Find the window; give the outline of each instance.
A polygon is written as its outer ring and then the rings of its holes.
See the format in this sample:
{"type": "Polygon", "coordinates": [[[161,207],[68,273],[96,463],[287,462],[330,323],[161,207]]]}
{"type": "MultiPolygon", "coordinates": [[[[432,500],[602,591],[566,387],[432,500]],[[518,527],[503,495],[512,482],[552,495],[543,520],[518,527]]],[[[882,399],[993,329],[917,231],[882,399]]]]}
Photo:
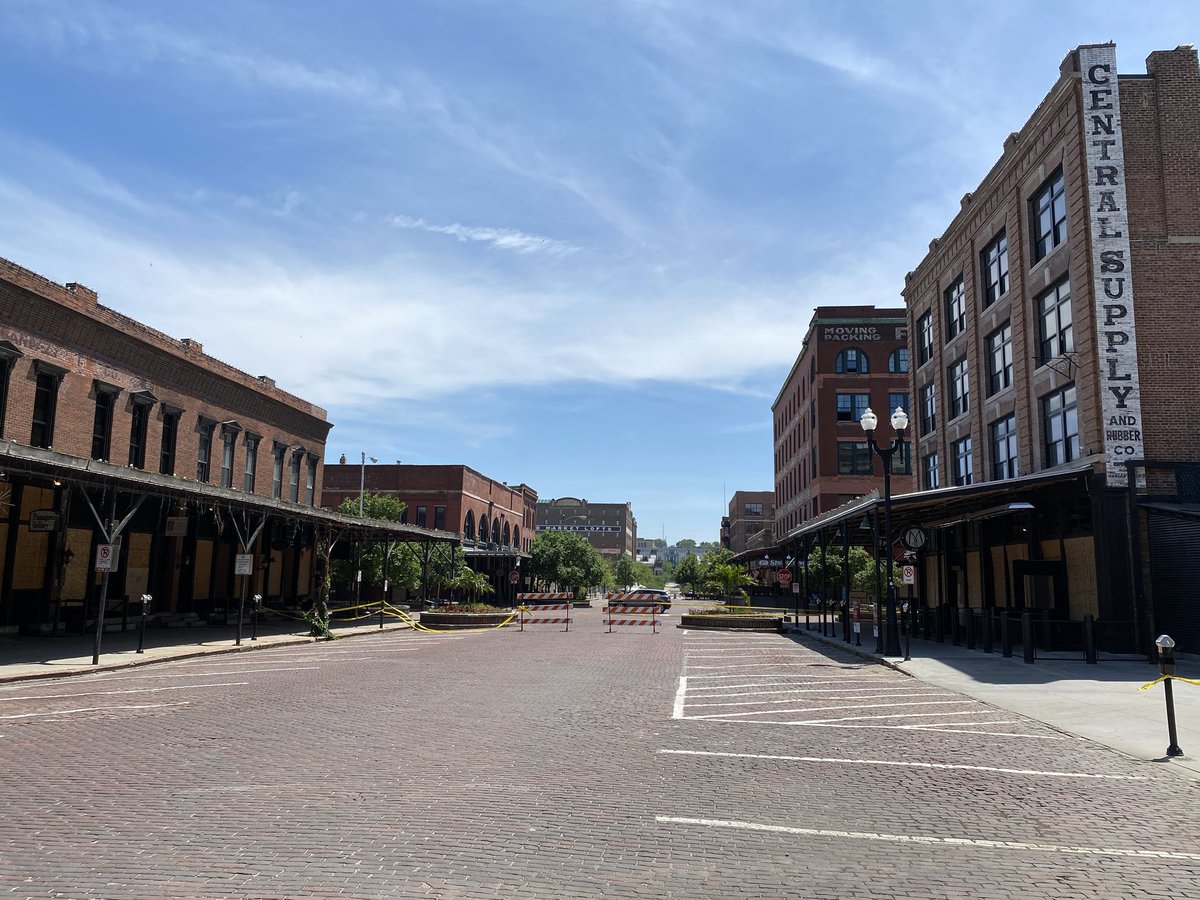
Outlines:
{"type": "Polygon", "coordinates": [[[746,503],[744,506],[744,515],[748,517],[761,517],[763,514],[763,503],[746,503]]]}
{"type": "Polygon", "coordinates": [[[865,442],[853,442],[839,441],[837,444],[838,474],[872,474],[873,470],[870,446],[865,442]]]}
{"type": "Polygon", "coordinates": [[[308,454],[307,458],[305,492],[305,504],[312,508],[315,504],[315,484],[318,460],[316,456],[308,454]]]}
{"type": "Polygon", "coordinates": [[[948,385],[950,396],[948,419],[952,420],[969,411],[969,377],[967,359],[964,357],[951,366],[948,372],[948,385]]]}
{"type": "Polygon", "coordinates": [[[911,413],[908,401],[908,395],[905,393],[889,393],[889,403],[887,411],[889,418],[895,411],[898,407],[903,409],[907,413],[911,413]]]}
{"type": "Polygon", "coordinates": [[[162,417],[162,433],[160,451],[159,474],[170,475],[175,475],[175,459],[178,428],[181,415],[181,411],[164,407],[162,417]]]}
{"type": "Polygon", "coordinates": [[[52,448],[53,440],[58,389],[62,376],[57,372],[39,368],[36,378],[36,383],[30,442],[32,446],[47,449],[52,448]]]}
{"type": "Polygon", "coordinates": [[[150,414],[153,405],[152,401],[135,396],[131,408],[131,419],[130,440],[128,458],[129,465],[135,468],[144,469],[148,429],[150,414]]]}
{"type": "Polygon", "coordinates": [[[870,404],[870,395],[865,393],[837,393],[836,397],[837,409],[836,421],[853,422],[858,422],[870,404]]]}
{"type": "Polygon", "coordinates": [[[1073,351],[1073,335],[1070,282],[1068,278],[1062,280],[1038,298],[1041,343],[1039,363],[1043,364],[1062,354],[1073,351]]]}
{"type": "Polygon", "coordinates": [[[478,541],[485,543],[489,540],[489,524],[486,514],[480,516],[479,525],[479,530],[478,541]]]}
{"type": "Polygon", "coordinates": [[[1050,177],[1047,181],[1035,194],[1031,202],[1032,232],[1034,243],[1033,250],[1034,262],[1041,260],[1052,250],[1065,241],[1067,234],[1066,207],[1063,176],[1061,169],[1050,177]]]}
{"type": "Polygon", "coordinates": [[[443,506],[435,506],[434,515],[434,528],[438,530],[444,530],[445,526],[445,516],[446,508],[443,506]]]}
{"type": "MultiPolygon", "coordinates": [[[[0,438],[3,435],[6,415],[10,377],[13,366],[13,357],[0,353],[0,438]]],[[[6,348],[0,348],[1,352],[6,348]]]]}
{"type": "Polygon", "coordinates": [[[272,499],[282,499],[282,487],[284,460],[287,448],[283,444],[275,443],[273,447],[272,499]]]}
{"type": "Polygon", "coordinates": [[[257,452],[260,441],[259,436],[247,434],[245,438],[246,452],[243,485],[243,490],[247,493],[253,493],[255,489],[255,483],[257,456],[257,452]]]}
{"type": "Polygon", "coordinates": [[[202,483],[207,483],[209,479],[212,439],[216,423],[201,419],[199,426],[199,439],[198,443],[196,479],[202,483]]]}
{"type": "Polygon", "coordinates": [[[855,348],[846,348],[837,355],[835,362],[835,372],[839,374],[867,374],[869,370],[868,358],[862,350],[855,348]]]}
{"type": "Polygon", "coordinates": [[[965,295],[963,277],[960,275],[944,292],[944,300],[946,316],[947,340],[953,339],[965,330],[966,324],[966,314],[965,295]]]}
{"type": "Polygon", "coordinates": [[[1051,467],[1079,458],[1080,449],[1075,385],[1070,385],[1043,398],[1043,419],[1046,466],[1051,467]]]}
{"type": "Polygon", "coordinates": [[[500,543],[500,519],[497,517],[492,520],[492,535],[491,542],[498,544],[500,543]]]}
{"type": "Polygon", "coordinates": [[[419,527],[425,527],[427,520],[427,506],[418,506],[416,510],[416,520],[415,524],[419,527]]]}
{"type": "Polygon", "coordinates": [[[992,456],[992,476],[994,480],[1002,480],[1015,477],[1019,474],[1017,458],[1017,440],[1015,415],[1010,415],[990,425],[992,456]]]}
{"type": "Polygon", "coordinates": [[[220,487],[232,488],[232,477],[235,446],[237,431],[223,426],[222,433],[223,446],[220,479],[220,487]]]}
{"type": "Polygon", "coordinates": [[[923,487],[927,490],[934,489],[940,486],[938,458],[937,453],[930,453],[925,456],[923,462],[923,487]]]}
{"type": "Polygon", "coordinates": [[[95,390],[95,406],[92,441],[91,459],[108,461],[110,456],[112,420],[117,394],[115,389],[96,383],[95,390]]]}
{"type": "Polygon", "coordinates": [[[920,409],[921,435],[927,435],[936,430],[936,404],[935,385],[931,383],[921,388],[920,393],[920,409]]]}
{"type": "Polygon", "coordinates": [[[302,450],[296,450],[292,455],[290,465],[289,500],[294,503],[299,503],[299,486],[302,461],[304,455],[302,450]]]}
{"type": "Polygon", "coordinates": [[[909,352],[907,348],[898,348],[889,355],[888,368],[889,373],[894,374],[903,374],[909,372],[909,352]]]}
{"type": "Polygon", "coordinates": [[[990,334],[987,339],[988,377],[988,397],[1010,386],[1013,379],[1013,356],[1012,339],[1010,323],[1005,322],[1000,328],[990,334]]]}
{"type": "Polygon", "coordinates": [[[474,540],[474,514],[472,510],[468,510],[464,523],[463,535],[465,540],[474,540]]]}
{"type": "Polygon", "coordinates": [[[1007,292],[1009,280],[1009,267],[1006,232],[1002,230],[998,236],[981,251],[980,266],[983,276],[983,307],[987,308],[1007,292]]]}
{"type": "MultiPolygon", "coordinates": [[[[510,542],[510,528],[509,523],[505,522],[503,526],[502,536],[500,542],[502,546],[508,546],[510,542]]],[[[436,508],[435,510],[435,518],[436,516],[436,508]]]]}
{"type": "Polygon", "coordinates": [[[952,450],[954,461],[954,485],[959,486],[973,484],[972,447],[971,437],[968,436],[952,444],[952,450]]]}
{"type": "Polygon", "coordinates": [[[918,337],[918,366],[922,365],[932,359],[934,344],[934,331],[931,311],[928,311],[918,319],[917,325],[918,337]]]}
{"type": "Polygon", "coordinates": [[[891,458],[891,474],[896,475],[912,475],[911,460],[911,443],[907,441],[901,441],[896,451],[891,458]]]}

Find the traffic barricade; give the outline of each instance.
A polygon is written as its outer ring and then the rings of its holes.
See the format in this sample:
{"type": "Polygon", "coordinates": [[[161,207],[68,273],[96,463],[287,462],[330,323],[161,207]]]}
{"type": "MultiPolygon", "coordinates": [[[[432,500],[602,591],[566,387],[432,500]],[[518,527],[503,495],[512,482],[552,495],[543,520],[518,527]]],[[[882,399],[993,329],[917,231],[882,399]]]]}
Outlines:
{"type": "Polygon", "coordinates": [[[613,631],[613,626],[650,626],[653,633],[658,633],[660,622],[658,611],[662,599],[661,595],[652,593],[630,592],[610,593],[606,595],[607,604],[603,610],[609,634],[613,631]]]}
{"type": "Polygon", "coordinates": [[[521,614],[520,621],[520,630],[523,631],[526,624],[562,624],[564,632],[569,631],[570,613],[574,592],[531,592],[517,594],[518,608],[521,614]]]}

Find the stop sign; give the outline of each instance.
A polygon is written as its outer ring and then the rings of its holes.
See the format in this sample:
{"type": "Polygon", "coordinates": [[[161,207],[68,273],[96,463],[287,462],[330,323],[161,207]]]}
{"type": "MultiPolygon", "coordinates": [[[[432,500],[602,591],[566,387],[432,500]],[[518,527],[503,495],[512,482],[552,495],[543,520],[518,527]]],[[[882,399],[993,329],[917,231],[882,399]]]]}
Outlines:
{"type": "Polygon", "coordinates": [[[786,587],[792,580],[792,575],[789,569],[780,569],[776,575],[776,579],[779,584],[786,587]]]}
{"type": "Polygon", "coordinates": [[[511,570],[508,575],[508,579],[511,584],[516,584],[519,579],[519,572],[516,570],[511,570]]]}

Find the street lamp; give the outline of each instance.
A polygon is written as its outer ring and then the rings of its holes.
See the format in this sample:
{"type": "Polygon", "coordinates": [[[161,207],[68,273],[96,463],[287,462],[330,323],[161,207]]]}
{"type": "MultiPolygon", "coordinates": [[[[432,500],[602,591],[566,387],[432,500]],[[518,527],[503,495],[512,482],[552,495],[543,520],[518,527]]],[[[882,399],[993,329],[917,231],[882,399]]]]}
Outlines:
{"type": "MultiPolygon", "coordinates": [[[[363,578],[362,567],[362,543],[361,539],[358,543],[356,582],[356,606],[361,605],[362,601],[362,582],[363,578]]],[[[359,512],[360,517],[364,517],[365,473],[365,466],[368,458],[364,451],[361,452],[360,480],[359,512]]],[[[378,463],[377,457],[369,457],[372,464],[378,463]]]]}
{"type": "Polygon", "coordinates": [[[884,520],[885,550],[887,561],[887,632],[884,653],[889,656],[900,656],[897,617],[897,597],[893,573],[893,557],[891,543],[891,477],[892,457],[898,452],[902,452],[904,444],[904,433],[910,421],[902,407],[897,406],[890,418],[896,437],[887,447],[880,446],[874,439],[874,433],[879,420],[869,407],[860,418],[860,424],[866,434],[869,448],[884,461],[884,520]]]}

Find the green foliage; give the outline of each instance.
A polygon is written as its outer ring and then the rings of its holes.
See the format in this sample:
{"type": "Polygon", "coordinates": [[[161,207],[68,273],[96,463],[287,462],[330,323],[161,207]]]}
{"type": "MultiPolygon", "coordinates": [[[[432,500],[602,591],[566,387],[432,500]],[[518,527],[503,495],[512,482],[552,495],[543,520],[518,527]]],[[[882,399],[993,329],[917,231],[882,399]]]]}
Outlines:
{"type": "Polygon", "coordinates": [[[635,562],[631,557],[621,553],[612,563],[612,574],[616,588],[625,589],[639,581],[635,562]]]}
{"type": "Polygon", "coordinates": [[[697,545],[696,541],[692,539],[683,539],[676,542],[676,546],[682,548],[694,549],[697,545]]]}
{"type": "Polygon", "coordinates": [[[684,556],[674,574],[675,581],[693,594],[697,592],[704,581],[704,577],[701,571],[700,562],[696,555],[690,553],[684,556]]]}
{"type": "Polygon", "coordinates": [[[485,594],[494,593],[495,589],[486,575],[471,569],[464,562],[460,564],[459,572],[447,583],[450,588],[463,591],[472,601],[476,601],[485,594]]]}
{"type": "MultiPolygon", "coordinates": [[[[820,549],[813,549],[808,558],[808,581],[810,590],[819,590],[823,572],[825,586],[836,592],[846,584],[843,575],[843,548],[839,546],[826,546],[823,569],[820,549]]],[[[851,546],[849,555],[850,589],[864,592],[873,597],[876,589],[876,575],[875,560],[866,548],[859,546],[851,546]]],[[[886,591],[886,560],[882,560],[880,584],[886,591]]],[[[902,580],[898,567],[894,567],[893,577],[897,586],[901,586],[902,580]]]]}
{"type": "Polygon", "coordinates": [[[746,574],[740,566],[727,562],[722,562],[711,567],[705,580],[705,586],[724,597],[738,599],[745,601],[749,599],[743,587],[755,583],[753,578],[746,574]]]}
{"type": "Polygon", "coordinates": [[[310,636],[331,640],[335,637],[330,629],[329,599],[331,591],[331,574],[330,555],[336,540],[327,534],[319,536],[316,545],[316,567],[315,567],[317,594],[312,607],[303,614],[310,627],[310,636]]]}
{"type": "MultiPolygon", "coordinates": [[[[419,570],[406,564],[397,551],[398,543],[383,541],[354,542],[348,559],[334,561],[331,576],[339,583],[354,584],[361,554],[361,567],[364,586],[381,586],[385,579],[385,561],[387,581],[394,587],[412,589],[418,584],[419,570]]],[[[405,504],[385,495],[365,493],[363,497],[363,510],[366,517],[387,521],[399,522],[405,510],[405,504]]],[[[344,500],[338,507],[338,512],[358,516],[359,502],[357,497],[344,500]]]]}
{"type": "Polygon", "coordinates": [[[534,577],[544,586],[555,584],[573,591],[578,596],[589,587],[610,585],[613,579],[611,569],[591,544],[582,536],[569,532],[539,532],[534,541],[531,553],[531,570],[534,577]]]}

